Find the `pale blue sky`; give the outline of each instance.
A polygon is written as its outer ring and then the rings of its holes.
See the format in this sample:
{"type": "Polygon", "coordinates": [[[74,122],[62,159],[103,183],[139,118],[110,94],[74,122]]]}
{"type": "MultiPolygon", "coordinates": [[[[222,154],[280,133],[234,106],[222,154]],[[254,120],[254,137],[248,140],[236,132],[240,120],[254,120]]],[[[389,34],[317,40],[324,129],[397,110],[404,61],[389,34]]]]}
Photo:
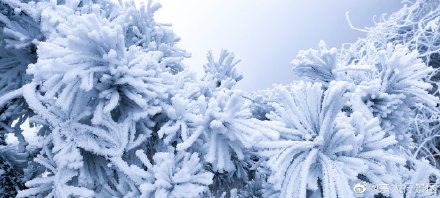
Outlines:
{"type": "Polygon", "coordinates": [[[158,11],[156,21],[172,23],[174,30],[182,39],[179,45],[192,53],[192,58],[186,61],[192,70],[200,73],[205,62],[206,52],[211,49],[217,54],[222,48],[234,52],[237,58],[241,59],[238,69],[245,76],[238,88],[246,90],[253,90],[271,87],[272,83],[287,83],[292,80],[292,75],[290,62],[301,49],[316,48],[319,41],[324,40],[328,46],[340,47],[343,43],[355,41],[357,37],[362,37],[365,33],[359,32],[350,28],[344,16],[347,10],[354,26],[362,28],[373,25],[373,15],[379,16],[383,13],[391,13],[401,7],[400,0],[275,0],[271,1],[267,0],[156,0],[164,6],[158,11]]]}

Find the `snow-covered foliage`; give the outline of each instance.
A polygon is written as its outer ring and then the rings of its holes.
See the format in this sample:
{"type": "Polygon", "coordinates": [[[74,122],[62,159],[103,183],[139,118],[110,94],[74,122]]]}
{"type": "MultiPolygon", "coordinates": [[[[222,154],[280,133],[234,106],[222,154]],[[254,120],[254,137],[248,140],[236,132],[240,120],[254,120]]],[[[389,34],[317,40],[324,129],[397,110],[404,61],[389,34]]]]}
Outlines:
{"type": "Polygon", "coordinates": [[[401,45],[398,45],[394,48],[390,46],[386,51],[382,50],[377,53],[381,56],[381,60],[378,66],[378,71],[373,74],[369,80],[361,81],[352,96],[351,101],[354,110],[365,111],[368,107],[373,116],[381,118],[381,124],[385,131],[389,131],[397,136],[398,140],[405,142],[412,142],[407,132],[412,122],[407,122],[408,119],[414,119],[417,113],[417,109],[421,111],[437,111],[436,106],[439,101],[437,97],[429,93],[432,87],[430,83],[424,81],[434,69],[425,65],[421,60],[417,58],[417,51],[408,52],[410,51],[401,45]]]}
{"type": "Polygon", "coordinates": [[[182,135],[183,142],[177,145],[177,149],[181,150],[192,146],[199,136],[203,133],[205,137],[206,145],[206,161],[213,164],[213,170],[233,172],[235,168],[231,160],[233,152],[239,160],[243,160],[245,154],[242,147],[247,148],[252,147],[254,143],[266,139],[278,139],[278,133],[264,125],[265,123],[254,118],[250,118],[251,114],[249,110],[246,106],[245,101],[242,96],[237,93],[232,94],[230,91],[220,90],[215,93],[216,96],[207,101],[200,101],[199,105],[203,112],[203,116],[200,120],[200,126],[190,136],[186,135],[182,135]]]}
{"type": "Polygon", "coordinates": [[[281,191],[279,197],[305,197],[308,190],[314,191],[322,190],[324,197],[354,197],[350,184],[357,180],[359,174],[365,175],[368,180],[375,183],[385,182],[387,183],[400,182],[388,174],[388,169],[393,168],[404,161],[387,149],[397,143],[393,136],[387,136],[380,126],[378,118],[369,119],[360,112],[354,112],[348,117],[341,110],[347,100],[344,94],[350,86],[345,82],[332,81],[325,93],[319,83],[314,84],[301,82],[287,89],[283,87],[278,88],[280,94],[278,103],[273,103],[276,109],[272,119],[283,121],[292,131],[283,135],[279,141],[262,142],[261,147],[269,149],[263,153],[269,156],[268,164],[273,172],[268,181],[274,184],[274,188],[281,191]],[[321,184],[317,185],[320,179],[321,184]]]}
{"type": "Polygon", "coordinates": [[[296,59],[295,58],[292,62],[294,74],[297,78],[301,78],[306,79],[312,81],[323,82],[327,83],[335,79],[334,69],[337,67],[336,62],[336,55],[337,49],[335,48],[327,49],[325,42],[321,41],[319,44],[319,50],[310,49],[308,50],[300,51],[296,59]]]}
{"type": "Polygon", "coordinates": [[[420,0],[413,2],[366,30],[368,36],[340,49],[327,47],[323,41],[319,43],[319,49],[302,50],[292,62],[294,82],[249,94],[239,90],[236,86],[243,77],[237,70],[237,61],[232,53],[224,50],[217,56],[209,51],[203,77],[199,78],[182,63],[190,54],[175,45],[180,40],[167,25],[155,22],[154,14],[161,6],[152,2],[138,5],[133,1],[93,0],[52,1],[0,0],[0,193],[5,196],[30,197],[323,197],[422,197],[437,196],[436,192],[426,191],[415,193],[408,190],[380,191],[357,191],[367,186],[415,184],[431,185],[431,190],[440,187],[439,141],[439,94],[438,89],[440,4],[436,1],[420,0]],[[27,123],[36,131],[36,141],[30,142],[21,134],[27,123]],[[5,142],[6,135],[15,135],[19,143],[5,142]]]}
{"type": "Polygon", "coordinates": [[[196,153],[191,154],[187,153],[179,153],[175,156],[169,152],[159,152],[154,155],[153,159],[156,164],[153,165],[149,162],[147,156],[140,151],[136,153],[144,162],[147,167],[149,172],[154,178],[152,181],[146,182],[140,185],[141,197],[198,197],[209,191],[208,187],[212,182],[213,174],[203,170],[203,166],[199,162],[199,158],[196,153]]]}
{"type": "Polygon", "coordinates": [[[230,89],[239,81],[243,78],[242,75],[237,72],[235,67],[240,61],[234,61],[234,55],[222,49],[218,62],[214,61],[213,55],[211,51],[207,54],[208,62],[204,67],[206,74],[204,78],[205,81],[208,81],[214,84],[211,86],[218,87],[224,87],[230,89]]]}
{"type": "Polygon", "coordinates": [[[440,2],[433,0],[418,0],[416,1],[406,1],[403,8],[387,17],[382,17],[375,26],[361,30],[367,32],[367,36],[341,49],[339,59],[342,65],[378,65],[382,69],[385,65],[386,70],[380,69],[378,73],[383,73],[381,80],[394,76],[395,80],[375,83],[388,87],[387,92],[378,94],[383,96],[382,101],[386,100],[388,105],[380,105],[381,108],[394,109],[391,113],[384,113],[389,115],[382,123],[399,130],[394,132],[409,136],[400,138],[407,139],[411,136],[409,140],[416,143],[416,150],[415,154],[419,157],[426,157],[438,168],[438,160],[434,157],[440,153],[438,149],[438,104],[433,103],[438,100],[439,92],[439,50],[440,36],[439,38],[440,2]],[[400,57],[406,56],[407,61],[395,61],[400,57]],[[404,128],[408,130],[406,134],[402,134],[403,130],[397,128],[404,128]],[[408,117],[412,119],[402,119],[408,117]],[[389,91],[394,91],[394,94],[389,91]]]}
{"type": "Polygon", "coordinates": [[[36,44],[44,38],[40,31],[38,20],[38,13],[36,9],[32,9],[31,6],[35,6],[35,2],[22,2],[13,0],[11,1],[0,1],[0,73],[1,77],[0,82],[0,104],[2,107],[0,110],[0,129],[2,132],[1,137],[5,133],[14,133],[21,143],[19,151],[24,152],[25,143],[24,138],[21,134],[20,126],[32,113],[20,93],[20,88],[31,80],[26,73],[27,66],[32,63],[36,62],[37,57],[36,50],[36,44]]]}

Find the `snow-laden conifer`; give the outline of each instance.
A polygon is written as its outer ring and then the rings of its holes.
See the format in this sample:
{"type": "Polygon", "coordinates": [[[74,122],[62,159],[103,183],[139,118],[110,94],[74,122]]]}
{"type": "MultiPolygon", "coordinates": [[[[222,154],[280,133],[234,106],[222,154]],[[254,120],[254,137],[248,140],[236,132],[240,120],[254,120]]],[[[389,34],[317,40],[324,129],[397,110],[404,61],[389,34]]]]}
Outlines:
{"type": "Polygon", "coordinates": [[[192,146],[201,135],[203,139],[202,145],[196,144],[206,148],[206,161],[212,164],[214,170],[223,171],[235,171],[231,156],[235,155],[240,160],[244,160],[244,149],[252,147],[254,142],[262,141],[265,138],[274,139],[278,138],[278,133],[264,125],[264,122],[251,118],[251,113],[243,97],[238,93],[234,93],[228,90],[221,89],[214,93],[216,95],[208,100],[202,96],[199,101],[199,106],[202,110],[203,117],[199,120],[198,127],[192,134],[182,135],[183,142],[177,145],[177,149],[181,150],[186,149],[192,146]]]}
{"type": "Polygon", "coordinates": [[[143,171],[138,159],[134,157],[135,148],[145,148],[148,140],[155,128],[154,116],[160,113],[165,105],[169,103],[176,72],[181,70],[180,62],[184,55],[183,51],[177,48],[173,50],[173,42],[177,41],[173,33],[152,21],[152,14],[158,7],[150,4],[146,7],[135,8],[133,4],[117,3],[110,1],[90,2],[82,2],[50,3],[43,12],[42,30],[47,34],[46,40],[38,44],[38,59],[36,63],[29,66],[28,73],[33,76],[33,80],[23,88],[23,96],[37,115],[32,118],[32,122],[44,125],[38,134],[44,137],[45,144],[39,161],[47,170],[46,176],[41,175],[26,184],[30,189],[20,192],[20,196],[39,195],[70,196],[119,196],[125,193],[131,196],[140,195],[139,187],[149,176],[143,171]],[[144,38],[139,38],[139,34],[145,34],[144,38]],[[73,189],[63,193],[62,189],[73,189]]]}
{"type": "Polygon", "coordinates": [[[326,45],[324,41],[320,41],[319,46],[319,50],[310,49],[300,51],[296,58],[292,62],[294,75],[298,78],[302,79],[306,79],[312,81],[327,83],[335,79],[335,74],[333,70],[337,68],[337,49],[335,48],[327,49],[326,45]]]}
{"type": "Polygon", "coordinates": [[[143,162],[145,166],[147,166],[149,173],[154,177],[149,181],[145,182],[140,185],[141,197],[200,197],[204,195],[209,191],[208,187],[212,182],[213,174],[203,169],[203,165],[199,161],[198,153],[191,154],[183,152],[179,152],[175,155],[170,152],[159,152],[155,154],[153,158],[154,162],[152,163],[148,160],[147,156],[140,150],[135,153],[143,162]]]}
{"type": "Polygon", "coordinates": [[[383,50],[377,53],[381,60],[378,70],[377,77],[369,81],[361,82],[352,95],[351,101],[354,110],[361,111],[370,111],[374,117],[380,117],[381,126],[392,134],[396,135],[398,139],[404,142],[412,142],[411,136],[408,132],[412,123],[407,121],[414,119],[417,113],[417,109],[424,111],[428,109],[433,109],[438,103],[438,98],[428,92],[432,88],[431,84],[425,81],[434,69],[425,65],[418,57],[417,51],[410,51],[402,45],[398,45],[394,48],[390,46],[387,51],[383,50]]]}
{"type": "Polygon", "coordinates": [[[270,158],[265,164],[270,167],[273,172],[268,181],[273,183],[275,189],[280,191],[279,197],[306,197],[309,191],[321,191],[325,197],[353,197],[351,186],[352,182],[357,180],[358,174],[364,174],[372,183],[400,181],[392,179],[397,175],[388,175],[387,170],[396,166],[404,160],[388,151],[388,147],[396,143],[394,136],[387,136],[380,126],[378,118],[368,119],[359,112],[355,112],[349,116],[345,115],[341,110],[347,99],[344,94],[351,86],[346,82],[331,82],[327,90],[323,90],[321,84],[314,84],[301,82],[288,88],[278,87],[279,99],[274,105],[276,109],[272,119],[281,120],[291,129],[291,133],[281,134],[280,141],[266,141],[261,143],[261,147],[267,149],[262,153],[270,158]]]}
{"type": "MultiPolygon", "coordinates": [[[[0,180],[2,193],[9,196],[28,197],[314,197],[355,197],[353,189],[358,184],[379,185],[383,184],[432,183],[436,189],[439,185],[438,143],[439,138],[438,83],[438,40],[439,2],[424,0],[413,1],[389,17],[383,17],[374,27],[366,29],[367,36],[340,49],[327,47],[322,40],[318,50],[311,49],[300,52],[292,62],[294,82],[254,93],[239,91],[236,86],[242,77],[237,68],[238,62],[232,53],[222,50],[217,58],[209,51],[204,75],[199,79],[181,60],[190,56],[175,44],[180,40],[167,25],[155,22],[154,14],[161,6],[150,2],[137,4],[133,1],[93,0],[52,1],[46,0],[32,1],[0,0],[0,180]],[[36,135],[29,144],[21,133],[24,124],[29,122],[36,135]],[[12,133],[19,139],[18,143],[5,141],[7,135],[12,133]]],[[[429,192],[414,195],[407,192],[368,192],[359,196],[417,197],[434,195],[429,192]]]]}

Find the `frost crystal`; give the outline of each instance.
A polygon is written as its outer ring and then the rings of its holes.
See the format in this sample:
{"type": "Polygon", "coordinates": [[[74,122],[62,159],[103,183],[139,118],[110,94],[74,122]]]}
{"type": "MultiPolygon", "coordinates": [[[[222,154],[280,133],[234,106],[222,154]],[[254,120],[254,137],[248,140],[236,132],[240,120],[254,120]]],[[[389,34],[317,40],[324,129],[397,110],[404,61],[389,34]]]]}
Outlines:
{"type": "Polygon", "coordinates": [[[236,86],[242,78],[233,53],[222,50],[217,58],[209,51],[204,75],[200,78],[182,62],[190,54],[176,46],[179,39],[167,25],[155,22],[154,14],[161,6],[150,1],[146,4],[133,1],[93,0],[50,1],[46,0],[0,0],[0,194],[9,197],[298,197],[436,197],[439,193],[427,191],[415,193],[407,191],[354,191],[366,185],[374,186],[413,183],[436,189],[440,186],[439,137],[439,56],[439,38],[440,3],[432,0],[420,0],[409,2],[400,10],[387,17],[383,17],[375,26],[365,29],[367,36],[341,48],[328,48],[323,41],[319,43],[319,49],[302,50],[292,62],[295,80],[287,85],[278,85],[270,89],[249,93],[238,90],[236,86]],[[30,129],[36,132],[34,136],[26,137],[21,132],[30,129]],[[19,142],[8,141],[13,133],[19,142]]]}

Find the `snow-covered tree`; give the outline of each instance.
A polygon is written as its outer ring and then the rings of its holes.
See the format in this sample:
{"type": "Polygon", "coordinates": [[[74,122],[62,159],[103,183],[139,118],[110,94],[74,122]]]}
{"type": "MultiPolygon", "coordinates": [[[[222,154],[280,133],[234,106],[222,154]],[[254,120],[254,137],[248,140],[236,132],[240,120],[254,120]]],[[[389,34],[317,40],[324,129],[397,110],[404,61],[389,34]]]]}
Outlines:
{"type": "Polygon", "coordinates": [[[308,191],[314,191],[323,192],[324,197],[353,197],[353,192],[350,184],[358,180],[357,176],[361,174],[365,175],[369,181],[377,184],[384,181],[388,183],[397,182],[392,178],[396,175],[388,175],[388,169],[395,167],[404,160],[388,151],[388,147],[396,143],[394,136],[389,136],[381,129],[377,118],[367,119],[361,112],[354,112],[348,118],[341,110],[346,103],[347,98],[344,94],[350,86],[346,83],[333,81],[329,84],[329,88],[324,92],[321,84],[313,84],[301,82],[287,89],[283,87],[279,88],[279,102],[274,104],[276,109],[272,119],[283,121],[293,130],[289,133],[283,134],[281,140],[264,142],[260,146],[269,149],[263,152],[270,157],[267,165],[275,172],[269,177],[269,182],[274,183],[274,188],[280,191],[280,197],[305,197],[308,191]]]}
{"type": "Polygon", "coordinates": [[[200,78],[182,62],[190,54],[176,45],[179,39],[167,25],[156,22],[153,15],[161,6],[152,2],[137,4],[133,1],[95,0],[52,1],[47,0],[0,0],[0,193],[6,196],[29,197],[320,197],[326,198],[364,196],[412,197],[435,196],[435,191],[416,194],[408,191],[368,192],[357,194],[354,188],[370,185],[416,183],[432,184],[431,190],[439,187],[439,121],[438,64],[440,5],[437,1],[425,0],[415,1],[366,30],[367,36],[344,48],[327,48],[323,40],[317,49],[302,50],[292,62],[294,82],[251,93],[239,90],[236,86],[243,77],[238,71],[238,62],[231,52],[222,50],[217,59],[213,52],[208,52],[204,75],[200,78]],[[34,141],[28,142],[22,131],[27,122],[37,132],[34,141]],[[14,136],[18,139],[18,143],[8,142],[5,138],[14,136]]]}
{"type": "Polygon", "coordinates": [[[146,155],[140,151],[136,153],[147,167],[150,173],[155,178],[140,185],[141,197],[198,197],[209,191],[208,187],[212,182],[213,174],[203,169],[203,165],[199,163],[199,158],[196,153],[191,154],[187,153],[179,153],[175,156],[169,152],[159,152],[154,155],[153,159],[155,162],[154,166],[150,163],[146,155]]]}
{"type": "Polygon", "coordinates": [[[326,45],[324,41],[320,41],[319,46],[319,50],[310,49],[300,51],[297,57],[292,62],[294,74],[297,78],[301,78],[313,81],[328,83],[336,78],[334,71],[337,67],[337,60],[336,55],[337,49],[335,48],[327,49],[326,45]]]}
{"type": "Polygon", "coordinates": [[[13,133],[20,140],[20,151],[24,152],[25,143],[24,138],[21,134],[20,126],[32,113],[24,99],[20,94],[22,86],[30,81],[31,77],[25,73],[28,65],[37,61],[36,46],[44,37],[40,31],[38,20],[38,9],[31,7],[35,4],[34,2],[6,1],[0,2],[0,73],[1,77],[0,82],[0,93],[1,97],[0,102],[1,107],[0,112],[0,129],[3,133],[13,133]]]}

